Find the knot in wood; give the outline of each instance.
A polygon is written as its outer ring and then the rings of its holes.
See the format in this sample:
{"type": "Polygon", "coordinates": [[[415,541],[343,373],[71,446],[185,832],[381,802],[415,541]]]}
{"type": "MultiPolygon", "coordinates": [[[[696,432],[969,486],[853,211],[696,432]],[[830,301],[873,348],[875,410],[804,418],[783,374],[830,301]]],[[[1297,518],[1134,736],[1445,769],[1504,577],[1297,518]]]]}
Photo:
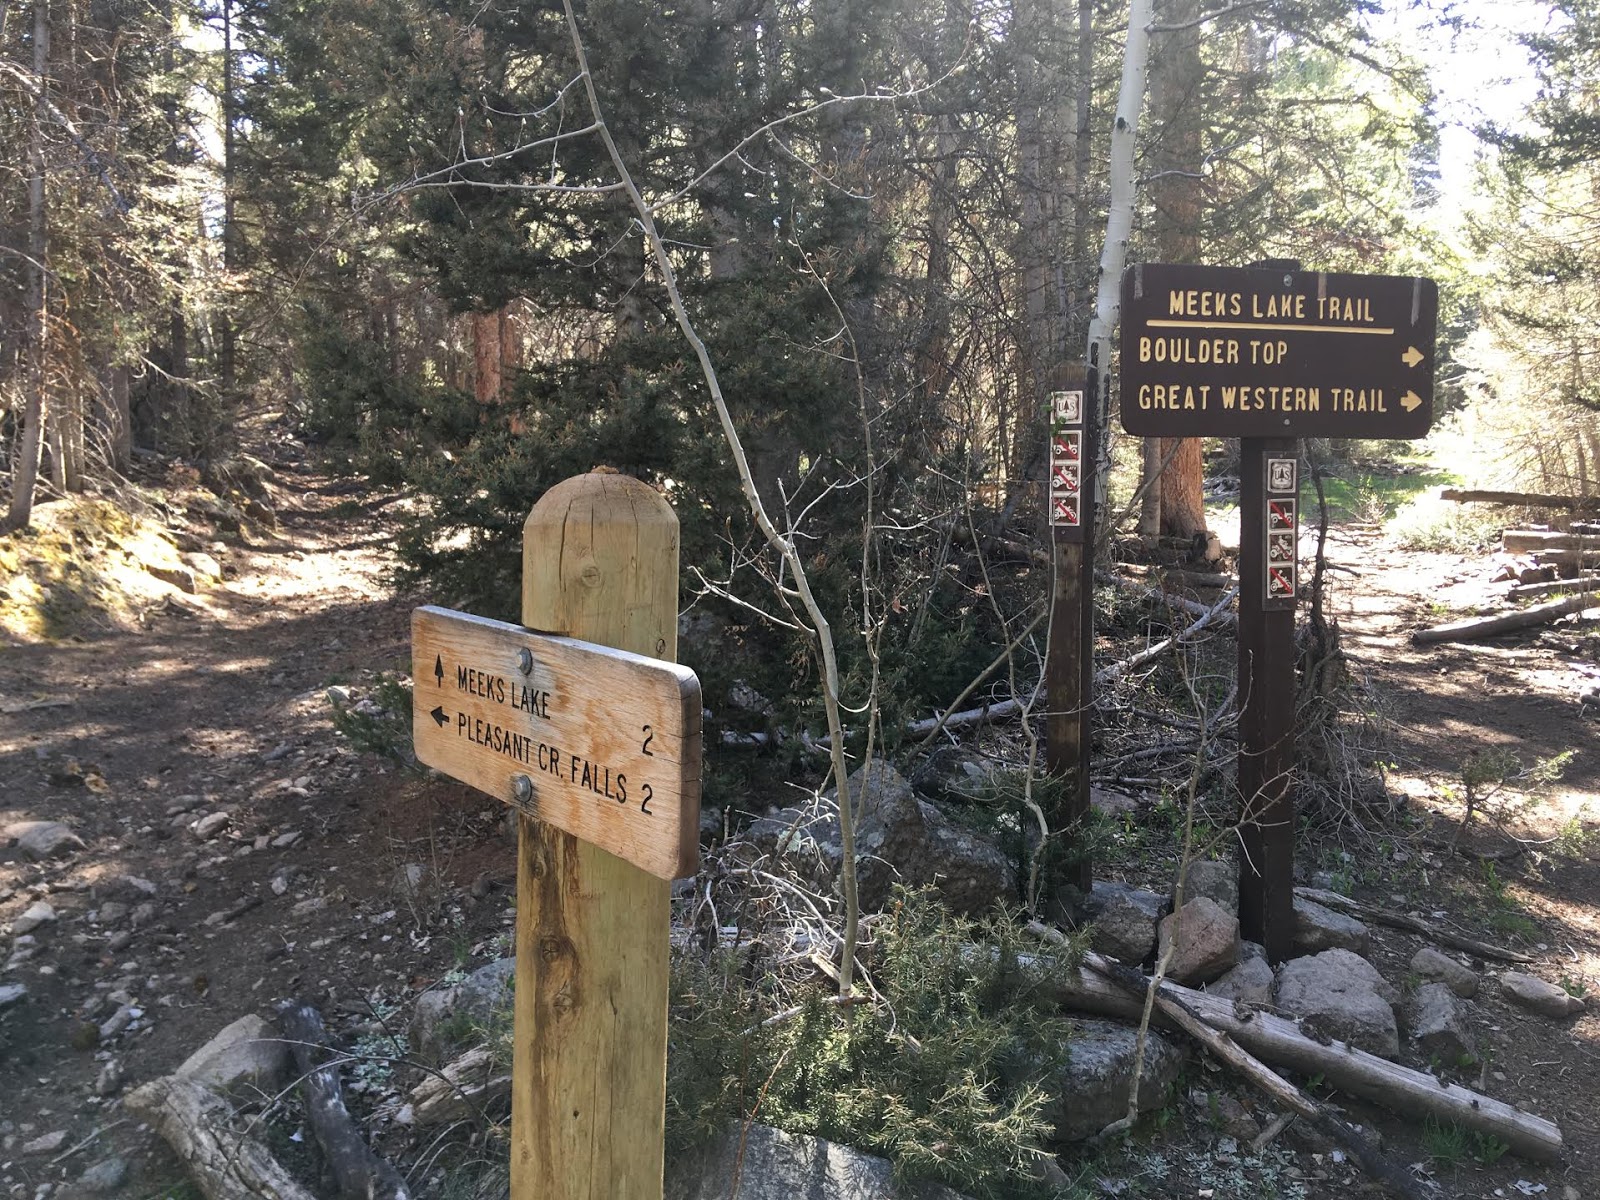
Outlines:
{"type": "Polygon", "coordinates": [[[603,582],[603,574],[597,564],[591,562],[584,566],[579,575],[580,581],[587,587],[597,587],[603,582]]]}
{"type": "Polygon", "coordinates": [[[546,935],[539,939],[538,947],[540,956],[545,962],[555,962],[567,956],[568,952],[568,947],[564,939],[551,935],[546,935]]]}

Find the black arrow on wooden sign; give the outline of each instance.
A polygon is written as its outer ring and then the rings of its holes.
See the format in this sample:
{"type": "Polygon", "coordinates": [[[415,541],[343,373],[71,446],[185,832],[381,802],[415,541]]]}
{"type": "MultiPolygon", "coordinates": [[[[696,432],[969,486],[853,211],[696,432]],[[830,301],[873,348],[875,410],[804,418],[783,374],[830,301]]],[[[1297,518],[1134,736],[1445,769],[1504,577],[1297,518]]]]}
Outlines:
{"type": "Polygon", "coordinates": [[[444,669],[442,663],[442,655],[436,655],[435,674],[437,685],[442,686],[444,675],[444,669]]]}
{"type": "Polygon", "coordinates": [[[439,726],[445,726],[448,722],[449,718],[441,706],[437,706],[429,713],[439,726]]]}

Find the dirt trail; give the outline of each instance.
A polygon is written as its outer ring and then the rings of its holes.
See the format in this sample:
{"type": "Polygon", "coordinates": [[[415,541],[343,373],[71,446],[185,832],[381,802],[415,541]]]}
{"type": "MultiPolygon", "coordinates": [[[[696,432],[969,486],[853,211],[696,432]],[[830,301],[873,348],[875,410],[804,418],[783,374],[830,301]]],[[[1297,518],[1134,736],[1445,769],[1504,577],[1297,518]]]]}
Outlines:
{"type": "Polygon", "coordinates": [[[358,699],[372,672],[408,663],[408,606],[389,597],[381,583],[389,541],[382,524],[337,496],[349,490],[287,463],[276,464],[290,499],[269,545],[214,547],[230,578],[194,597],[177,595],[145,614],[143,631],[0,650],[0,827],[22,821],[64,821],[85,847],[39,864],[0,841],[0,922],[11,921],[41,900],[54,912],[0,983],[24,982],[29,993],[0,1019],[0,1159],[0,1194],[32,1195],[38,1183],[70,1178],[115,1148],[130,1158],[127,1196],[164,1195],[179,1173],[164,1151],[125,1122],[65,1162],[18,1151],[34,1138],[66,1130],[64,1149],[119,1121],[108,1111],[119,1088],[168,1072],[227,1023],[283,997],[309,993],[332,1012],[375,1017],[501,924],[504,904],[480,905],[498,871],[509,879],[512,851],[499,833],[497,804],[457,788],[421,785],[344,746],[332,730],[327,688],[347,684],[358,699]],[[422,864],[422,897],[396,876],[409,863],[422,864]],[[121,1009],[135,1014],[125,1030],[101,1034],[121,1009]],[[200,837],[188,826],[217,813],[200,837]]]}

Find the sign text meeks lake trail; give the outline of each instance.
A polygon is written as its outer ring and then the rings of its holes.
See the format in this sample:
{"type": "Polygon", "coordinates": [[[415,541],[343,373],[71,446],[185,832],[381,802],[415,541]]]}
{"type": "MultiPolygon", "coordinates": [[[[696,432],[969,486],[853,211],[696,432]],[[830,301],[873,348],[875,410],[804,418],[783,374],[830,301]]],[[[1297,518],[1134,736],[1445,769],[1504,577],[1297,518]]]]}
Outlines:
{"type": "Polygon", "coordinates": [[[1422,437],[1431,425],[1437,292],[1435,282],[1421,278],[1167,264],[1131,266],[1123,276],[1120,350],[1121,416],[1124,430],[1138,436],[1336,437],[1405,439],[1422,437]]]}
{"type": "Polygon", "coordinates": [[[688,668],[599,645],[536,633],[517,625],[429,606],[413,612],[414,741],[420,761],[618,856],[665,880],[693,874],[698,854],[701,701],[698,680],[688,668]]]}

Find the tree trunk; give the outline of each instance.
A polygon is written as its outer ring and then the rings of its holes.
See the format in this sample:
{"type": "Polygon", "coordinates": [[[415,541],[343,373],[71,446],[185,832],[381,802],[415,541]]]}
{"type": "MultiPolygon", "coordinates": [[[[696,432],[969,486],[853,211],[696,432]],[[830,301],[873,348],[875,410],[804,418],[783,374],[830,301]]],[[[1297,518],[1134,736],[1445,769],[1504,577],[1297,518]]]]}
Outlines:
{"type": "Polygon", "coordinates": [[[471,315],[473,335],[474,368],[473,377],[474,396],[480,405],[492,405],[500,403],[502,384],[502,340],[501,329],[503,310],[475,312],[471,315]]]}
{"type": "Polygon", "coordinates": [[[99,400],[100,404],[98,418],[106,433],[107,451],[111,468],[120,473],[127,473],[131,463],[131,432],[130,371],[127,366],[104,366],[100,373],[99,400]]]}
{"type": "Polygon", "coordinates": [[[12,491],[7,529],[25,529],[30,522],[40,461],[44,427],[46,374],[45,365],[45,263],[47,252],[47,222],[43,133],[46,99],[44,83],[47,75],[50,31],[48,0],[34,0],[33,67],[41,89],[33,110],[28,153],[28,261],[25,265],[26,357],[22,430],[12,475],[12,491]]]}
{"type": "MultiPolygon", "coordinates": [[[[1202,177],[1204,109],[1199,94],[1204,69],[1200,54],[1200,25],[1196,23],[1187,28],[1162,33],[1154,51],[1150,87],[1153,125],[1161,132],[1154,150],[1149,194],[1154,208],[1154,241],[1156,257],[1162,262],[1195,263],[1201,257],[1202,177]]],[[[1159,534],[1189,539],[1205,530],[1202,453],[1199,439],[1162,439],[1158,455],[1145,454],[1146,467],[1167,461],[1159,487],[1159,534]]],[[[1195,21],[1201,12],[1200,0],[1174,0],[1163,12],[1164,22],[1177,25],[1195,21]]]]}
{"type": "Polygon", "coordinates": [[[236,380],[236,332],[232,309],[233,301],[232,278],[237,266],[235,215],[236,114],[232,0],[223,0],[220,6],[223,40],[221,107],[223,131],[223,161],[222,165],[223,209],[222,243],[224,275],[230,285],[220,291],[218,316],[219,330],[218,375],[222,404],[231,408],[236,380]]]}

